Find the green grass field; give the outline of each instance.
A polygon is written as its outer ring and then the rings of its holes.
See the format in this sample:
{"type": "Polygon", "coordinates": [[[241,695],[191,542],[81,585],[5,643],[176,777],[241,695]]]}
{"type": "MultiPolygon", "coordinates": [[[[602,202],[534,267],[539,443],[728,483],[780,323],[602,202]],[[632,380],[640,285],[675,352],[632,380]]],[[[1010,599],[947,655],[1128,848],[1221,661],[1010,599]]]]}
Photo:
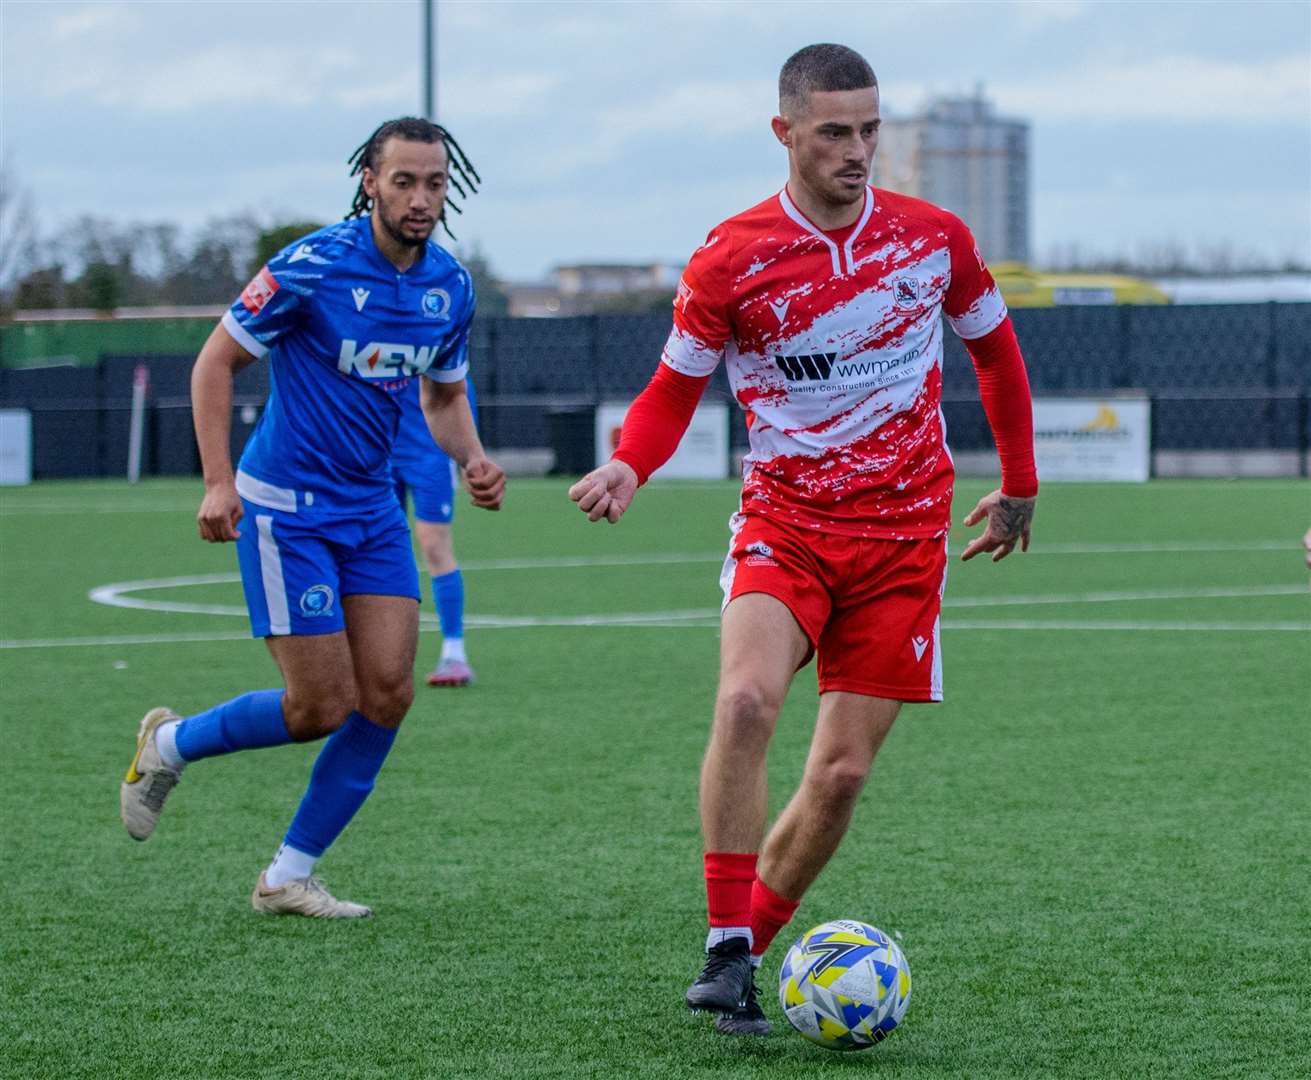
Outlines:
{"type": "MultiPolygon", "coordinates": [[[[1311,594],[1298,540],[1311,522],[1311,488],[1304,482],[1155,482],[1146,486],[1046,485],[1028,555],[952,566],[944,615],[945,704],[907,708],[881,754],[849,837],[780,941],[819,921],[851,916],[901,934],[915,982],[905,1027],[865,1054],[829,1054],[790,1032],[772,994],[781,948],[765,962],[766,1007],[778,1029],[767,1039],[728,1042],[682,1008],[681,993],[698,968],[704,916],[695,788],[714,692],[719,569],[735,485],[653,484],[619,527],[589,526],[565,500],[566,480],[518,481],[500,516],[462,509],[455,534],[466,569],[475,688],[420,692],[371,801],[319,866],[335,892],[376,906],[376,919],[348,926],[256,917],[247,896],[298,802],[315,750],[300,745],[206,761],[188,770],[150,843],[131,842],[117,819],[117,791],[141,713],[159,703],[189,713],[278,679],[262,645],[247,638],[233,552],[195,539],[196,482],[44,484],[0,492],[0,716],[8,759],[1,791],[4,919],[0,922],[0,1075],[7,1077],[1041,1077],[1307,1077],[1311,1053],[1311,594]]],[[[798,676],[770,756],[775,806],[797,782],[815,708],[813,668],[798,676]]],[[[957,491],[957,521],[985,488],[971,481],[957,491]]],[[[436,634],[423,635],[420,664],[435,660],[436,634]]]]}

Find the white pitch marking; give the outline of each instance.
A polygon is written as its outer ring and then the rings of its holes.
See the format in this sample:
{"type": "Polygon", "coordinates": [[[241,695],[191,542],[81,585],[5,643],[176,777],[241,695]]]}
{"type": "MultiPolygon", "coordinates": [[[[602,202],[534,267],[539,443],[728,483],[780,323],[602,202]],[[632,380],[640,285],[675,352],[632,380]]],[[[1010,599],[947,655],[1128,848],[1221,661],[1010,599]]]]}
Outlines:
{"type": "Polygon", "coordinates": [[[235,606],[134,598],[123,594],[134,592],[189,586],[235,583],[241,581],[238,573],[220,573],[111,583],[93,588],[87,595],[91,601],[113,607],[178,613],[247,616],[246,608],[235,606]]]}
{"type": "MultiPolygon", "coordinates": [[[[1000,631],[1084,631],[1088,630],[1134,632],[1286,632],[1311,633],[1311,623],[1281,622],[1244,623],[1228,622],[1220,623],[1105,621],[967,620],[958,622],[944,621],[943,630],[1000,631]]],[[[716,614],[703,614],[700,622],[672,612],[677,617],[668,621],[658,621],[659,613],[633,613],[609,617],[544,618],[509,621],[490,620],[479,628],[487,630],[533,629],[546,626],[585,629],[597,627],[644,629],[719,629],[719,620],[716,614]]],[[[131,635],[50,639],[0,640],[0,651],[4,650],[232,642],[252,640],[248,633],[234,632],[131,635]]],[[[422,626],[422,632],[436,632],[437,626],[422,626]]]]}
{"type": "Polygon", "coordinates": [[[1287,585],[1218,587],[1214,588],[1140,590],[1018,596],[949,598],[943,600],[943,608],[963,608],[1009,606],[1022,606],[1069,603],[1100,603],[1128,601],[1221,599],[1268,596],[1301,595],[1308,592],[1307,585],[1285,584],[1287,585]]]}
{"type": "Polygon", "coordinates": [[[1252,623],[1222,622],[1210,623],[1175,621],[1153,621],[1141,622],[1106,620],[1050,620],[985,621],[963,620],[944,623],[944,628],[954,630],[1006,630],[1077,631],[1087,630],[1132,632],[1137,631],[1238,632],[1290,632],[1311,633],[1311,622],[1266,622],[1252,623]]]}
{"type": "Polygon", "coordinates": [[[50,504],[42,506],[0,507],[0,518],[24,516],[59,515],[75,514],[81,516],[132,513],[175,513],[194,512],[197,504],[193,501],[184,504],[168,505],[133,503],[120,503],[112,506],[96,507],[72,504],[50,504]]]}
{"type": "MultiPolygon", "coordinates": [[[[1307,586],[1292,584],[1280,585],[1100,592],[1013,596],[946,598],[943,608],[1005,607],[1056,604],[1126,602],[1161,600],[1188,600],[1298,595],[1307,592],[1307,586]]],[[[87,595],[94,602],[115,607],[176,613],[245,617],[247,609],[239,606],[137,598],[126,593],[190,586],[236,583],[241,579],[236,573],[185,576],[112,583],[94,588],[87,595]]],[[[465,619],[473,625],[513,625],[513,619],[558,618],[554,616],[469,616],[465,619]]],[[[698,612],[653,613],[651,618],[676,620],[717,615],[711,608],[698,612]]],[[[616,616],[602,614],[565,617],[577,620],[611,619],[616,616]]],[[[485,567],[482,569],[521,567],[485,567]]],[[[595,625],[612,625],[606,621],[595,625]]],[[[548,625],[570,625],[553,622],[548,625]]]]}

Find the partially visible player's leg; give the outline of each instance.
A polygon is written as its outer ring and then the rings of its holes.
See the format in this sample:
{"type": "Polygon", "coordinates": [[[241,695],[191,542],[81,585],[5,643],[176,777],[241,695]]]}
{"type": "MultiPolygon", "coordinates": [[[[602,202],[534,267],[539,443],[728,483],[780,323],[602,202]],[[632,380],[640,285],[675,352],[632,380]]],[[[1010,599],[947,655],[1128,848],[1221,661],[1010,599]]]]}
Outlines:
{"type": "Polygon", "coordinates": [[[415,533],[430,579],[432,594],[443,639],[440,660],[426,680],[429,686],[464,686],[472,683],[474,676],[466,655],[464,637],[464,581],[453,549],[452,526],[457,467],[435,447],[421,477],[411,472],[410,481],[415,507],[415,533]]]}
{"type": "Polygon", "coordinates": [[[343,597],[346,625],[345,635],[333,635],[334,650],[316,650],[304,640],[270,642],[288,685],[288,700],[293,697],[292,686],[303,687],[323,672],[324,662],[353,675],[353,695],[343,720],[325,743],[316,760],[307,790],[273,861],[264,873],[251,899],[256,909],[268,913],[289,913],[331,917],[355,917],[372,914],[366,907],[335,901],[310,877],[315,862],[339,836],[367,799],[413,697],[413,667],[417,637],[417,603],[409,596],[354,595],[343,597]]]}
{"type": "Polygon", "coordinates": [[[415,518],[415,531],[430,578],[432,596],[442,635],[442,649],[439,662],[426,679],[429,686],[464,686],[472,683],[474,676],[466,654],[464,636],[465,591],[462,572],[454,555],[451,524],[415,518]]]}
{"type": "MultiPolygon", "coordinates": [[[[842,692],[822,694],[818,718],[800,787],[767,835],[761,852],[759,876],[774,896],[798,901],[833,855],[846,831],[878,749],[897,716],[902,702],[842,692]]],[[[769,943],[757,943],[761,954],[769,943]]]]}
{"type": "Polygon", "coordinates": [[[733,598],[724,611],[721,638],[721,671],[713,726],[701,774],[700,800],[709,927],[705,968],[686,994],[688,1007],[728,1013],[738,1008],[750,993],[752,971],[750,961],[751,891],[767,813],[766,752],[783,701],[794,673],[810,652],[810,642],[786,604],[765,593],[750,593],[733,598]]]}

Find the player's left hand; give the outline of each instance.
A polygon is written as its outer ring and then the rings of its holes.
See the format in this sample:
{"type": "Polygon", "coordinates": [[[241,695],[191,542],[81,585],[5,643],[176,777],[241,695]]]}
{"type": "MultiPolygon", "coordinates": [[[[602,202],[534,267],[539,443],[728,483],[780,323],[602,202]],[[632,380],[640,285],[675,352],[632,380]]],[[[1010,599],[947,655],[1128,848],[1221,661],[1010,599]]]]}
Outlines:
{"type": "Polygon", "coordinates": [[[499,510],[504,496],[506,481],[503,469],[486,457],[472,458],[465,466],[464,471],[465,482],[475,506],[494,511],[499,510]]]}
{"type": "Polygon", "coordinates": [[[987,518],[987,525],[984,533],[969,543],[961,557],[962,561],[967,561],[981,552],[993,552],[993,563],[1009,555],[1018,542],[1022,551],[1027,551],[1029,545],[1031,526],[1036,504],[1036,497],[1023,498],[1004,495],[999,488],[983,497],[964,519],[965,526],[972,526],[987,518]]]}

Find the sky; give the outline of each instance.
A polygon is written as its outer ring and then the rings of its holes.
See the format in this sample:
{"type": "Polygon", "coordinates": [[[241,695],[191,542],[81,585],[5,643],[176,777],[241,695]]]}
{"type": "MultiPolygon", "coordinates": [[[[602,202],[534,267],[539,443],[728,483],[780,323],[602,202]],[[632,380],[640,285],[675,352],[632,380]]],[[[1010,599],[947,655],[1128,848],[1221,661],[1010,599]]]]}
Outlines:
{"type": "MultiPolygon", "coordinates": [[[[770,129],[780,65],[794,50],[817,41],[838,41],[862,52],[878,73],[885,116],[908,116],[935,94],[970,92],[980,85],[999,113],[1031,121],[1032,247],[1039,261],[1058,250],[1134,255],[1171,243],[1193,253],[1219,249],[1311,264],[1311,3],[1054,0],[1038,2],[786,2],[536,3],[438,0],[438,113],[485,179],[453,226],[463,251],[480,250],[500,277],[542,279],[553,265],[581,262],[683,262],[716,223],[779,190],[787,162],[770,129]]],[[[88,213],[117,222],[168,220],[192,229],[211,218],[249,211],[265,222],[339,219],[355,192],[345,159],[381,120],[422,110],[420,1],[86,2],[3,0],[0,4],[0,142],[7,182],[26,193],[46,234],[88,213]]]]}

